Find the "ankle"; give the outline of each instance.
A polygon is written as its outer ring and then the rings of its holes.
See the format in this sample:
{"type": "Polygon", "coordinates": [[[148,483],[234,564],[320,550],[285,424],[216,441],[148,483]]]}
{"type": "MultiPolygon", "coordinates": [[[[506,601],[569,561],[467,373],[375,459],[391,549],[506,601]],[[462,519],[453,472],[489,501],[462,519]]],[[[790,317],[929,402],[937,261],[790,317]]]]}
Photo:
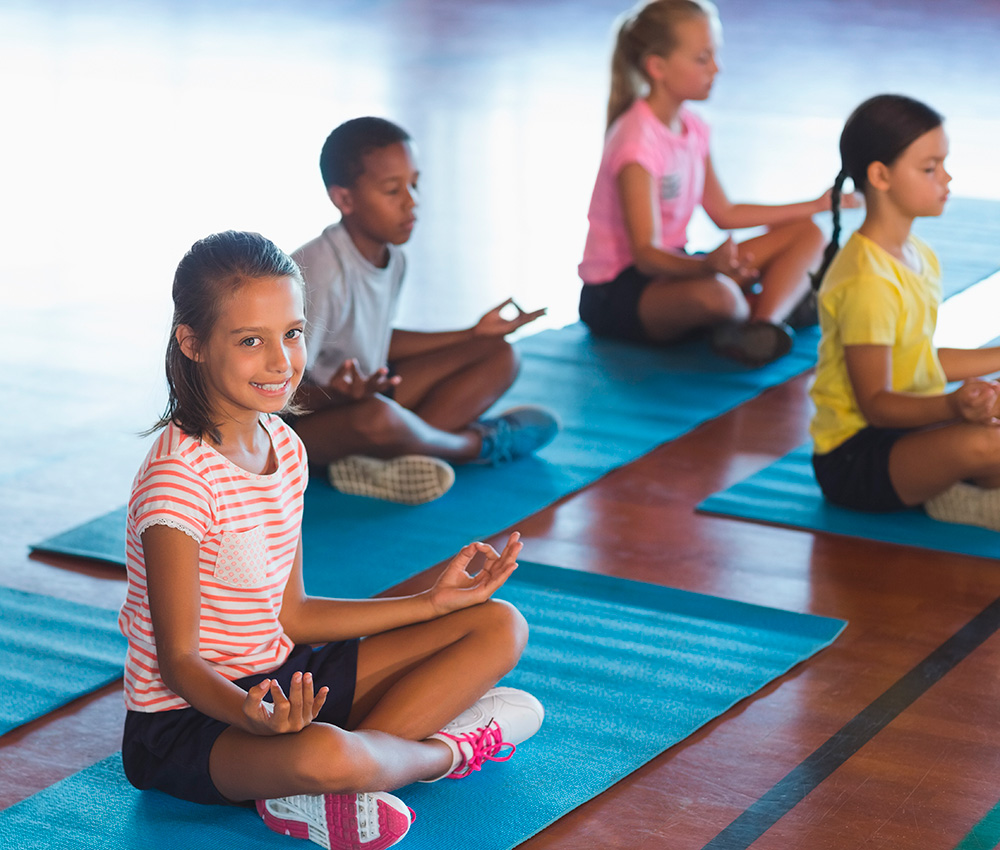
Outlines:
{"type": "Polygon", "coordinates": [[[461,762],[463,757],[458,747],[457,743],[437,733],[431,737],[427,738],[424,742],[433,750],[433,764],[423,782],[434,782],[451,774],[461,762]]]}

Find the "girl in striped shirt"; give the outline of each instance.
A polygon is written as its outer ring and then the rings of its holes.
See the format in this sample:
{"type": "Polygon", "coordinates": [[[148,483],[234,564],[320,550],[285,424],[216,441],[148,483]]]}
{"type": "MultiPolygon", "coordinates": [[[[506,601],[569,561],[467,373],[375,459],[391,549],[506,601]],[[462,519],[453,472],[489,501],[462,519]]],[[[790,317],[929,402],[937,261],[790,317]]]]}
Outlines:
{"type": "Polygon", "coordinates": [[[414,781],[467,776],[487,760],[502,761],[539,728],[544,713],[538,701],[524,691],[492,686],[518,662],[528,629],[517,609],[491,597],[513,572],[521,544],[513,533],[501,554],[481,542],[464,546],[428,591],[392,599],[339,600],[305,596],[302,574],[301,515],[308,470],[303,444],[277,414],[289,406],[305,366],[302,279],[297,265],[271,242],[256,234],[229,231],[198,241],[180,262],[173,284],[174,320],[166,358],[169,398],[156,441],[136,475],[129,504],[127,536],[128,591],[119,619],[127,644],[123,761],[130,783],[201,803],[254,803],[268,827],[330,847],[381,849],[400,841],[410,826],[412,812],[388,791],[414,781]],[[466,569],[478,553],[486,565],[472,577],[466,569]]]}

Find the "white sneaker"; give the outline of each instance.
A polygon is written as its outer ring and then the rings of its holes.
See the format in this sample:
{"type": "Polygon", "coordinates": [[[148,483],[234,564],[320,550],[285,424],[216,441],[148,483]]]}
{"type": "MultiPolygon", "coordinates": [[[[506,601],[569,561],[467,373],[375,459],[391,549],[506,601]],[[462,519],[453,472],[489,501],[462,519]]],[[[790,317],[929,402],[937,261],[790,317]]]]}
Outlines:
{"type": "Polygon", "coordinates": [[[329,465],[328,474],[331,485],[341,492],[410,505],[422,504],[438,498],[449,490],[455,479],[454,471],[448,463],[437,458],[420,455],[406,455],[389,459],[381,459],[359,455],[351,455],[329,465]]]}
{"type": "Polygon", "coordinates": [[[412,822],[412,811],[396,797],[384,792],[350,794],[299,795],[256,801],[257,810],[269,828],[278,833],[309,840],[331,850],[383,850],[399,842],[406,834],[412,822]]]}
{"type": "Polygon", "coordinates": [[[544,720],[544,708],[535,697],[524,691],[508,687],[497,687],[490,690],[473,705],[441,730],[429,737],[445,742],[452,749],[454,756],[452,767],[441,778],[462,778],[481,769],[484,761],[506,761],[513,755],[517,745],[534,735],[544,720]]]}
{"type": "Polygon", "coordinates": [[[925,512],[934,519],[946,522],[979,526],[1000,532],[1000,490],[980,487],[963,482],[959,482],[924,503],[925,512]]]}

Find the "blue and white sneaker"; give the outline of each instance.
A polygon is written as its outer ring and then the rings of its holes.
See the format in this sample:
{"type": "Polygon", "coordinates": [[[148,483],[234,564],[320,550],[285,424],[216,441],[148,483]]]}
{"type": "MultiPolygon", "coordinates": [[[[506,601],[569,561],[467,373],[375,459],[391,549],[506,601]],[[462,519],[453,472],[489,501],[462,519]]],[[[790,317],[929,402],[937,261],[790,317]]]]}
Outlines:
{"type": "Polygon", "coordinates": [[[525,405],[509,409],[496,418],[482,419],[471,425],[482,435],[482,448],[477,462],[494,465],[524,457],[537,451],[550,443],[561,429],[561,424],[553,412],[536,405],[525,405]]]}

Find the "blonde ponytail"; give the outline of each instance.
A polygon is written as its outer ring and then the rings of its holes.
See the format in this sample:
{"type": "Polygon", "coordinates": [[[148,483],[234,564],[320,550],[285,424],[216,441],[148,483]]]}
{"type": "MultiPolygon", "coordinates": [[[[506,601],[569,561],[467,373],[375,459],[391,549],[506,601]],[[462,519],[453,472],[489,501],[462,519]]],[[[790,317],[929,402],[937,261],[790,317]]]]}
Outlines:
{"type": "Polygon", "coordinates": [[[636,18],[632,16],[626,16],[619,26],[612,58],[610,94],[607,109],[607,127],[611,126],[631,105],[639,94],[638,83],[640,79],[638,69],[641,63],[641,57],[636,53],[632,31],[636,18]]]}
{"type": "Polygon", "coordinates": [[[715,5],[709,0],[651,0],[636,7],[620,19],[611,64],[611,81],[607,112],[608,127],[628,109],[640,94],[647,81],[643,65],[646,58],[651,55],[667,56],[677,45],[674,27],[680,21],[703,15],[718,24],[718,15],[715,5]]]}

